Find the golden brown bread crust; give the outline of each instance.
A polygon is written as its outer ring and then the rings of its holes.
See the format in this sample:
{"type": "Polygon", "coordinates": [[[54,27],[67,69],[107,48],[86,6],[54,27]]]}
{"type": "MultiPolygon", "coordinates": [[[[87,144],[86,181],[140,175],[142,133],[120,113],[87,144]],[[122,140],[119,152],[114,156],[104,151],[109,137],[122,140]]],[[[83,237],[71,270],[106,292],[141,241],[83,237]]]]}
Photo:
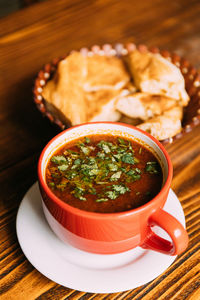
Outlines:
{"type": "Polygon", "coordinates": [[[183,108],[179,106],[176,106],[164,112],[163,113],[163,114],[150,119],[143,123],[137,126],[137,127],[146,131],[152,135],[159,140],[164,140],[168,138],[172,137],[181,131],[181,121],[183,114],[183,108]]]}
{"type": "Polygon", "coordinates": [[[43,90],[42,94],[49,108],[55,107],[62,112],[71,123],[73,125],[85,122],[106,120],[111,121],[118,121],[121,115],[115,108],[115,102],[114,98],[119,94],[119,86],[126,85],[129,80],[129,76],[125,69],[125,67],[120,59],[115,57],[104,57],[96,55],[91,57],[86,57],[77,52],[74,52],[59,63],[57,71],[53,79],[49,81],[43,90]],[[90,92],[84,91],[85,86],[89,87],[90,92]]]}
{"type": "Polygon", "coordinates": [[[42,94],[46,102],[47,102],[53,105],[63,113],[70,121],[74,125],[86,122],[86,104],[84,100],[84,93],[82,87],[85,76],[86,60],[79,52],[75,52],[59,63],[57,71],[53,79],[48,82],[44,88],[42,94]]]}
{"type": "Polygon", "coordinates": [[[128,55],[124,58],[133,77],[134,82],[136,86],[140,91],[149,93],[150,94],[155,94],[164,95],[175,99],[181,102],[181,105],[186,106],[189,100],[189,97],[185,90],[185,84],[184,79],[179,69],[174,65],[166,59],[159,54],[155,54],[148,52],[142,52],[135,50],[128,55]]]}
{"type": "Polygon", "coordinates": [[[142,120],[146,120],[155,116],[161,114],[165,111],[174,106],[177,105],[177,101],[174,99],[161,95],[151,95],[147,93],[136,93],[122,97],[118,98],[116,106],[117,110],[128,117],[133,118],[139,118],[142,120]]]}
{"type": "Polygon", "coordinates": [[[101,89],[115,89],[119,90],[129,82],[130,77],[122,60],[116,57],[112,56],[106,56],[94,55],[87,58],[87,73],[86,80],[84,84],[84,90],[89,91],[97,91],[101,89]]]}
{"type": "Polygon", "coordinates": [[[90,92],[86,92],[85,97],[86,104],[88,108],[87,113],[87,117],[86,117],[88,122],[93,121],[118,121],[121,116],[121,113],[116,111],[116,100],[119,95],[119,91],[112,89],[108,90],[102,90],[90,92]]]}

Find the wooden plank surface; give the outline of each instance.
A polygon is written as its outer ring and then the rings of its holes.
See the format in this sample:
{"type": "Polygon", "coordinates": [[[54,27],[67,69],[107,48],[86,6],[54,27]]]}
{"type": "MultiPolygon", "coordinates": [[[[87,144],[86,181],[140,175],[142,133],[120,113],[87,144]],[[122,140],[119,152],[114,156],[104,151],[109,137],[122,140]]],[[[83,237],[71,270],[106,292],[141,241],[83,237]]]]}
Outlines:
{"type": "Polygon", "coordinates": [[[160,276],[148,284],[126,292],[111,294],[94,294],[78,292],[58,285],[42,275],[27,261],[20,248],[17,240],[15,228],[15,220],[18,206],[27,189],[36,181],[36,166],[39,153],[49,139],[59,131],[48,120],[44,119],[36,109],[32,100],[32,90],[34,79],[39,69],[46,63],[55,57],[63,55],[74,49],[97,44],[123,42],[145,43],[149,46],[155,45],[175,52],[188,58],[196,67],[200,67],[200,17],[200,2],[183,0],[169,1],[160,0],[138,1],[95,0],[55,1],[51,0],[36,4],[0,20],[0,170],[0,264],[0,299],[85,299],[196,299],[200,299],[199,287],[200,283],[200,260],[199,255],[200,241],[199,237],[200,225],[200,212],[199,208],[200,196],[200,127],[196,128],[181,139],[166,147],[172,159],[174,170],[174,175],[172,186],[180,200],[184,210],[190,241],[188,249],[160,276]]]}

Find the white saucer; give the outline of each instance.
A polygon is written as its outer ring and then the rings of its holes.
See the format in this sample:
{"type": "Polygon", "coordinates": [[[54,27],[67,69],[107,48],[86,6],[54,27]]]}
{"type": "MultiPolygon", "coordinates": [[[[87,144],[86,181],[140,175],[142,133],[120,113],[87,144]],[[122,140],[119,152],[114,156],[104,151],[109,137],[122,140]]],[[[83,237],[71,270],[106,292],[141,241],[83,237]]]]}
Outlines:
{"type": "MultiPolygon", "coordinates": [[[[152,280],[166,270],[172,263],[177,256],[169,256],[156,252],[142,249],[139,247],[120,254],[104,255],[93,254],[82,251],[60,241],[51,230],[45,219],[42,208],[38,183],[36,183],[28,190],[21,203],[18,211],[17,220],[17,234],[20,245],[27,258],[37,270],[50,279],[66,287],[86,292],[97,293],[111,293],[123,291],[135,288],[152,280]]],[[[180,202],[172,190],[170,190],[169,196],[164,209],[175,217],[185,226],[185,220],[183,211],[180,202]]],[[[156,232],[163,236],[161,229],[156,229],[156,232]]]]}

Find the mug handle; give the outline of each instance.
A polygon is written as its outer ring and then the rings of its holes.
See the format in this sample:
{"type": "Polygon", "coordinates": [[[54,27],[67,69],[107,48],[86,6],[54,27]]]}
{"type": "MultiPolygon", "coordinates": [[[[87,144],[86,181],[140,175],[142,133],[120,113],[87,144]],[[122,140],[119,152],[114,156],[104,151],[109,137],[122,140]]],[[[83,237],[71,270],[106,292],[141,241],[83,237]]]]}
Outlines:
{"type": "Polygon", "coordinates": [[[188,236],[187,232],[180,222],[175,218],[171,215],[165,211],[161,209],[158,209],[151,215],[148,221],[150,227],[154,225],[156,225],[160,227],[166,231],[168,233],[172,240],[172,242],[169,241],[163,238],[162,238],[156,234],[149,227],[150,231],[150,232],[143,244],[140,246],[145,249],[149,249],[166,254],[171,255],[177,255],[183,252],[187,247],[189,239],[188,236]]]}

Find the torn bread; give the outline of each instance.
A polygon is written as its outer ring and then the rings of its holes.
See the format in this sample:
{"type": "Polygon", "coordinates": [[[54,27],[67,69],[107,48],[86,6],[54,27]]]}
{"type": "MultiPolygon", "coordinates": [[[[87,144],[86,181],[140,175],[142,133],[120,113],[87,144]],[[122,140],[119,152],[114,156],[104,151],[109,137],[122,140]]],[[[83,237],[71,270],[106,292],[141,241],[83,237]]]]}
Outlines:
{"type": "Polygon", "coordinates": [[[85,95],[82,86],[85,76],[85,71],[84,69],[86,65],[83,57],[80,53],[75,52],[59,63],[57,71],[53,79],[47,82],[47,83],[43,90],[42,95],[47,103],[49,108],[54,107],[58,110],[60,110],[65,117],[69,120],[72,125],[80,124],[81,123],[86,122],[86,104],[84,100],[85,95]]]}
{"type": "Polygon", "coordinates": [[[120,92],[115,90],[101,90],[93,92],[87,93],[86,94],[86,98],[85,98],[87,109],[87,122],[102,121],[117,121],[121,118],[121,113],[116,110],[116,102],[120,92]]]}
{"type": "Polygon", "coordinates": [[[106,56],[94,55],[86,58],[87,60],[87,73],[86,80],[83,86],[85,91],[97,91],[103,89],[114,89],[119,90],[129,82],[130,77],[122,60],[114,56],[106,56]]]}
{"type": "Polygon", "coordinates": [[[185,83],[184,78],[179,69],[173,64],[159,54],[155,54],[148,52],[142,52],[135,50],[125,57],[125,60],[127,63],[135,84],[140,91],[152,94],[158,94],[167,96],[175,99],[180,101],[182,106],[187,106],[189,99],[189,97],[185,89],[185,83]]]}
{"type": "Polygon", "coordinates": [[[161,114],[166,110],[176,105],[176,100],[165,96],[159,95],[152,95],[145,93],[136,93],[122,97],[120,97],[117,101],[116,107],[119,112],[131,118],[139,118],[142,120],[146,120],[155,116],[161,114]]]}
{"type": "Polygon", "coordinates": [[[129,81],[123,88],[123,93],[124,95],[136,93],[138,91],[134,84],[133,83],[129,81]]]}
{"type": "Polygon", "coordinates": [[[163,115],[157,116],[137,126],[138,128],[142,129],[147,132],[159,140],[163,140],[172,137],[180,132],[182,128],[181,124],[181,120],[183,115],[183,108],[179,106],[176,106],[166,111],[162,114],[163,115]]]}
{"type": "Polygon", "coordinates": [[[141,119],[137,118],[131,118],[126,116],[122,114],[119,120],[119,122],[129,124],[135,126],[141,124],[143,121],[141,119]]]}

